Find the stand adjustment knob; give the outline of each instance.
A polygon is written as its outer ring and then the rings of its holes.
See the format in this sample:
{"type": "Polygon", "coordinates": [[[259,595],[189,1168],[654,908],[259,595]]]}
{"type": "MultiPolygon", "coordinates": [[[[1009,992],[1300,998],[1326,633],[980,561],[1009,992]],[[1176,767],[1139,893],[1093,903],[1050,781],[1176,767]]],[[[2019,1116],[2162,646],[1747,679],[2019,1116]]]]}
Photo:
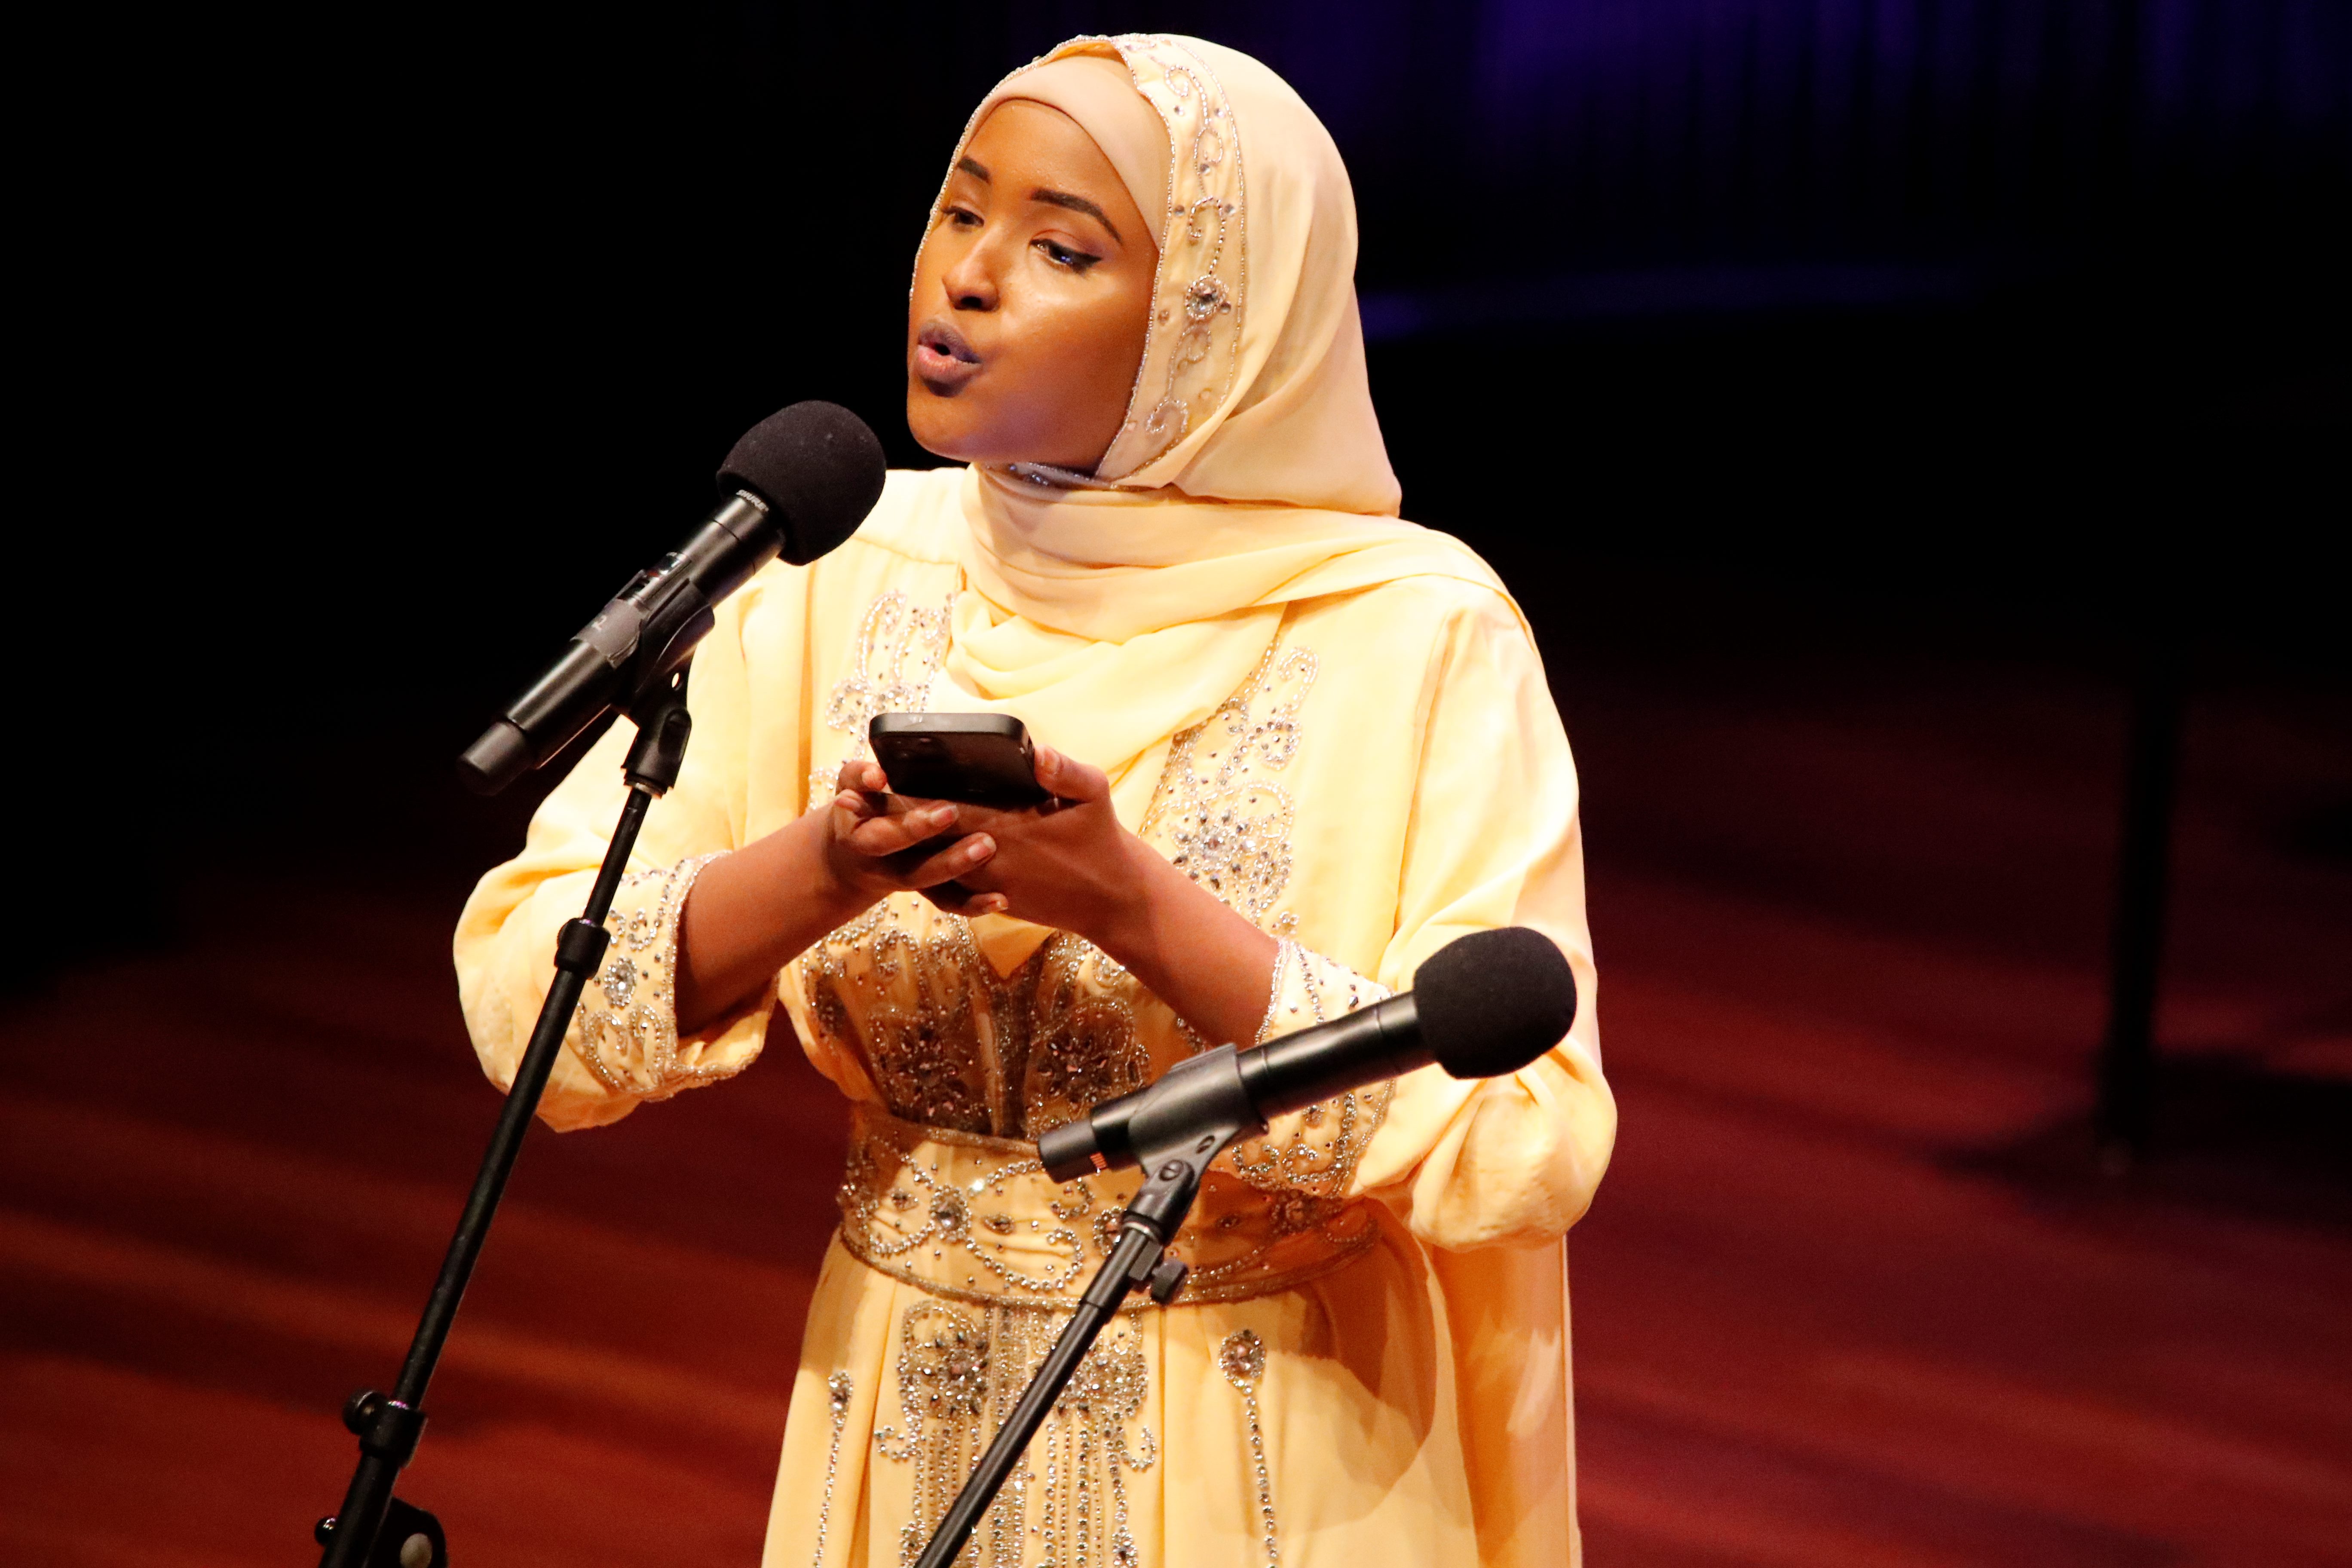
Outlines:
{"type": "MultiPolygon", "coordinates": [[[[347,1430],[355,1435],[363,1435],[372,1426],[382,1410],[385,1396],[373,1389],[362,1389],[350,1395],[342,1408],[341,1420],[347,1430]]],[[[331,1529],[331,1519],[321,1522],[321,1528],[331,1529]]]]}
{"type": "Polygon", "coordinates": [[[1148,1285],[1148,1294],[1154,1303],[1162,1307],[1168,1306],[1181,1290],[1189,1274],[1189,1265],[1171,1256],[1164,1258],[1151,1272],[1148,1285]]]}
{"type": "Polygon", "coordinates": [[[391,1460],[397,1467],[404,1467],[415,1453],[426,1420],[423,1412],[373,1390],[362,1390],[349,1397],[342,1412],[343,1425],[359,1437],[362,1452],[391,1460]]]}

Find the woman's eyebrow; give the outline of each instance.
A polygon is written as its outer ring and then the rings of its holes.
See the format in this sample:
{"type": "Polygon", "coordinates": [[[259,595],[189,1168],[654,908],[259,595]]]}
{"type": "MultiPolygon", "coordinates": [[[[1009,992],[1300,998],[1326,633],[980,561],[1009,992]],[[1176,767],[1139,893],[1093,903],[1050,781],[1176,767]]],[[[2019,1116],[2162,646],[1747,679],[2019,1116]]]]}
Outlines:
{"type": "Polygon", "coordinates": [[[973,158],[966,156],[959,159],[955,168],[960,172],[966,173],[983,182],[993,183],[989,170],[973,158]]]}
{"type": "Polygon", "coordinates": [[[1124,243],[1123,238],[1102,209],[1095,203],[1085,197],[1041,186],[1030,193],[1030,200],[1055,205],[1087,214],[1100,222],[1115,239],[1124,243]]]}

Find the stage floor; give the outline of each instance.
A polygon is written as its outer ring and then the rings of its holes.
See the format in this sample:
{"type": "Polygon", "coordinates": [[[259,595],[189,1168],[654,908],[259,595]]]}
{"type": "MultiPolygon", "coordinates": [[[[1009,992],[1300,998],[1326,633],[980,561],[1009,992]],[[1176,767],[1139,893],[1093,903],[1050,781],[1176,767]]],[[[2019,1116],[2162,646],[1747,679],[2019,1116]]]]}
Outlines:
{"type": "MultiPolygon", "coordinates": [[[[1582,1517],[1594,1568],[2293,1567],[2352,1563],[2352,1216],[2339,1142],[2352,1142],[2352,868],[2291,842],[2298,803],[2342,776],[2341,714],[2320,700],[2208,695],[2193,716],[2167,1039],[2175,1053],[2161,1158],[2117,1180],[2091,1172],[2085,1116],[2113,836],[2120,707],[2095,679],[2032,671],[1751,672],[1746,687],[1601,662],[1556,674],[1587,781],[1604,1053],[1624,1113],[1618,1158],[1572,1247],[1582,1517]]],[[[383,843],[335,870],[219,867],[190,883],[181,945],[67,973],[49,994],[6,1007],[0,1158],[0,1557],[10,1563],[244,1567],[310,1562],[310,1521],[336,1504],[353,1454],[335,1411],[351,1388],[391,1376],[496,1106],[462,1039],[446,960],[452,885],[370,875],[383,843]]],[[[440,1512],[467,1568],[755,1563],[798,1332],[831,1207],[844,1118],[833,1090],[787,1050],[739,1079],[588,1134],[533,1136],[432,1398],[433,1426],[403,1491],[440,1512]]]]}

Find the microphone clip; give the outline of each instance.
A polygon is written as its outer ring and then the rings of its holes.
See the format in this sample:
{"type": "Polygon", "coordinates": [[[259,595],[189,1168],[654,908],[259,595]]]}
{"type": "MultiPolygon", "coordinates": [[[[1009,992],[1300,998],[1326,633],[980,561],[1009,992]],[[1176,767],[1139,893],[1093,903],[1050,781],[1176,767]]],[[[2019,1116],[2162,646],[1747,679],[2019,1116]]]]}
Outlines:
{"type": "Polygon", "coordinates": [[[1140,1166],[1147,1178],[1123,1214],[1121,1247],[1113,1249],[1117,1268],[1107,1267],[1088,1292],[1107,1310],[1132,1291],[1147,1291],[1157,1305],[1167,1306],[1181,1289],[1189,1268],[1166,1253],[1192,1205],[1211,1162],[1237,1138],[1265,1130],[1249,1095],[1235,1047],[1228,1044],[1177,1064],[1147,1091],[1097,1109],[1094,1114],[1050,1131],[1039,1140],[1040,1159],[1051,1179],[1066,1181],[1116,1167],[1140,1166]]]}
{"type": "Polygon", "coordinates": [[[691,717],[685,700],[690,666],[683,664],[659,678],[631,704],[627,714],[637,731],[623,768],[627,784],[656,797],[667,793],[678,777],[691,730],[691,717]]]}
{"type": "Polygon", "coordinates": [[[1180,1062],[1143,1091],[1096,1107],[1091,1113],[1047,1131],[1037,1142],[1040,1159],[1050,1179],[1066,1182],[1102,1170],[1139,1166],[1154,1176],[1171,1160],[1194,1165],[1196,1173],[1236,1137],[1265,1131],[1235,1046],[1228,1044],[1180,1062]]]}

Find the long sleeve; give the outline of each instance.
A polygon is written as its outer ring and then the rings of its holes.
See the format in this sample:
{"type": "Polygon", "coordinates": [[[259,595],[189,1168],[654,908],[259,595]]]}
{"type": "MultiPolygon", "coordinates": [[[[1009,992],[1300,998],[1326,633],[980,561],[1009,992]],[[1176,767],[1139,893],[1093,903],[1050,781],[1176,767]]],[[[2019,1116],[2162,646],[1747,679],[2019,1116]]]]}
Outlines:
{"type": "MultiPolygon", "coordinates": [[[[709,860],[749,841],[749,751],[755,743],[797,751],[804,728],[797,715],[761,711],[747,683],[746,620],[758,616],[760,657],[767,666],[800,658],[803,579],[790,569],[772,568],[721,608],[693,664],[688,702],[695,725],[678,784],[651,807],[607,925],[614,938],[598,974],[587,986],[539,1110],[559,1131],[607,1124],[642,1103],[732,1075],[758,1056],[774,1001],[772,987],[751,1005],[695,1035],[680,1035],[676,1022],[675,972],[679,919],[695,878],[709,860]]],[[[454,944],[461,1002],[477,1054],[493,1082],[509,1088],[551,978],[556,933],[584,904],[625,793],[620,768],[635,731],[625,718],[593,746],[535,812],[522,853],[481,879],[461,916],[454,944]]],[[[798,695],[797,669],[778,669],[761,687],[798,695]]],[[[785,776],[805,775],[788,763],[785,776]]]]}
{"type": "Polygon", "coordinates": [[[1432,1066],[1398,1081],[1381,1123],[1354,1171],[1352,1187],[1385,1197],[1422,1241],[1451,1250],[1534,1243],[1559,1236],[1583,1214],[1605,1169],[1615,1135],[1615,1107],[1600,1066],[1594,1005],[1596,977],[1585,915],[1578,787],[1568,742],[1532,643],[1505,600],[1481,595],[1454,611],[1433,650],[1423,704],[1422,761],[1401,870],[1396,926],[1373,974],[1357,976],[1331,959],[1310,953],[1279,971],[1268,1033],[1281,1033],[1409,985],[1421,961],[1458,936],[1507,924],[1530,925],[1552,939],[1568,957],[1579,988],[1580,1010],[1569,1037],[1526,1069],[1487,1082],[1460,1083],[1432,1066]]]}

